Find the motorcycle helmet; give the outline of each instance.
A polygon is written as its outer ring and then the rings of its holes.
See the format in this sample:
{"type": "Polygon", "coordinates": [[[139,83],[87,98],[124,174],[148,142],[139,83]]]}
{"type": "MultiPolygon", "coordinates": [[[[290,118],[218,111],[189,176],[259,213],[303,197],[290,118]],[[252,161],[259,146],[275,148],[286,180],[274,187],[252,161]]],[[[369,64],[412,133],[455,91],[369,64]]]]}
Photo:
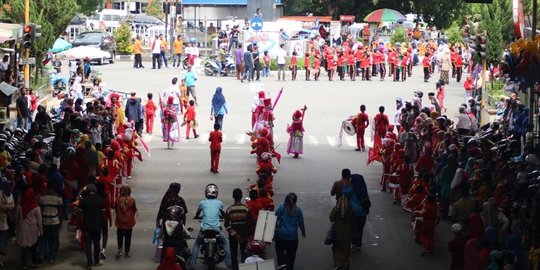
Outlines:
{"type": "Polygon", "coordinates": [[[210,184],[208,184],[205,189],[205,197],[208,199],[212,198],[214,199],[218,197],[218,186],[212,183],[210,184]]]}
{"type": "Polygon", "coordinates": [[[14,133],[15,136],[18,137],[22,137],[24,134],[24,130],[21,128],[17,128],[14,133]]]}
{"type": "Polygon", "coordinates": [[[462,230],[462,225],[458,223],[456,223],[451,226],[451,231],[455,234],[457,234],[461,232],[462,230]]]}
{"type": "Polygon", "coordinates": [[[184,219],[185,213],[184,208],[181,207],[177,205],[170,206],[172,207],[167,208],[168,212],[168,220],[179,221],[179,222],[184,219]]]}
{"type": "Polygon", "coordinates": [[[74,147],[68,147],[65,151],[65,157],[69,159],[73,158],[75,155],[76,151],[74,147]]]}

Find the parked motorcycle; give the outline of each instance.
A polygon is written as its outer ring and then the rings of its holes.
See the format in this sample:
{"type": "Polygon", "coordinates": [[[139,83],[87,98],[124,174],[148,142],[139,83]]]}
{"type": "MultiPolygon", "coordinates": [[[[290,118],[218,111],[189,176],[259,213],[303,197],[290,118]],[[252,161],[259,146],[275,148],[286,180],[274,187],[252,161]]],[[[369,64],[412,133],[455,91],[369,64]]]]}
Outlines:
{"type": "Polygon", "coordinates": [[[224,65],[222,68],[222,63],[216,59],[216,56],[213,56],[208,59],[204,66],[204,72],[206,76],[218,76],[218,72],[220,76],[235,76],[236,74],[236,65],[234,60],[232,56],[228,55],[226,57],[226,62],[225,60],[224,65]],[[221,69],[221,74],[220,72],[221,69]]]}

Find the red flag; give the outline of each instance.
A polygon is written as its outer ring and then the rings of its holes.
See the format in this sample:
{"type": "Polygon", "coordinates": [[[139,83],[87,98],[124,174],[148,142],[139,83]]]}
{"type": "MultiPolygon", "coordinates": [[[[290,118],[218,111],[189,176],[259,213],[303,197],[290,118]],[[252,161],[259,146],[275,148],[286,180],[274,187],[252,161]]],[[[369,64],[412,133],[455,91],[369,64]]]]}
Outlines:
{"type": "Polygon", "coordinates": [[[379,154],[380,149],[382,145],[381,138],[375,134],[374,139],[373,147],[370,148],[368,152],[368,156],[366,164],[368,165],[375,161],[381,162],[381,158],[379,154]]]}
{"type": "Polygon", "coordinates": [[[143,148],[148,155],[150,158],[151,156],[150,149],[148,145],[142,138],[143,137],[138,137],[139,142],[143,147],[143,148]]]}

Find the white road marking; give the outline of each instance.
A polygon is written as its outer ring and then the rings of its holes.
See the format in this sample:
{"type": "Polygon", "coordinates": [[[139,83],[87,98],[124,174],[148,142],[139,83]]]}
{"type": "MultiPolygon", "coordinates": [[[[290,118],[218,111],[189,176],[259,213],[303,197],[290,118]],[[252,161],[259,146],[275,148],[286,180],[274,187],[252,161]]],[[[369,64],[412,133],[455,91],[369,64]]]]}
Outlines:
{"type": "Polygon", "coordinates": [[[209,142],[208,139],[204,139],[204,138],[208,138],[209,137],[209,133],[203,133],[201,134],[200,134],[199,138],[195,139],[198,140],[199,145],[200,144],[205,144],[209,142]]]}
{"type": "Polygon", "coordinates": [[[345,137],[346,142],[348,146],[353,147],[355,146],[356,142],[354,141],[352,136],[347,136],[349,137],[345,137]]]}
{"type": "Polygon", "coordinates": [[[245,143],[247,136],[246,134],[239,134],[235,136],[236,144],[239,144],[240,145],[245,143]]]}
{"type": "Polygon", "coordinates": [[[308,137],[309,142],[311,145],[318,146],[319,144],[318,140],[315,136],[311,135],[309,136],[308,137]]]}
{"type": "Polygon", "coordinates": [[[336,145],[336,138],[332,136],[327,136],[327,140],[329,145],[333,147],[337,146],[336,145]]]}

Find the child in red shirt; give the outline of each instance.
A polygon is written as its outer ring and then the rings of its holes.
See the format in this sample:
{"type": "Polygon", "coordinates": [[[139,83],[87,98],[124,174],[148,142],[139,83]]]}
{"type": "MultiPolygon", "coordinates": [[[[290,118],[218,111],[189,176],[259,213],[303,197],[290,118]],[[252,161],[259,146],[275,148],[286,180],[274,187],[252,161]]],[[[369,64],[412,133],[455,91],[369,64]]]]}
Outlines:
{"type": "Polygon", "coordinates": [[[340,80],[342,81],[346,80],[344,78],[345,74],[344,73],[345,57],[343,52],[339,52],[338,54],[337,61],[337,70],[340,80]]]}
{"type": "Polygon", "coordinates": [[[153,98],[153,94],[151,93],[147,93],[148,100],[144,107],[145,113],[146,130],[148,134],[152,134],[155,114],[155,112],[157,108],[152,99],[153,98]]]}
{"type": "Polygon", "coordinates": [[[189,139],[190,129],[193,128],[194,137],[196,138],[200,137],[197,135],[196,128],[197,125],[196,120],[195,104],[194,100],[190,100],[189,103],[190,106],[187,109],[184,115],[184,121],[186,124],[186,139],[189,139]]]}
{"type": "Polygon", "coordinates": [[[310,81],[310,53],[308,52],[306,52],[304,58],[304,67],[306,74],[306,81],[310,81]]]}
{"type": "Polygon", "coordinates": [[[215,125],[214,123],[214,131],[211,132],[209,136],[210,145],[211,157],[211,166],[210,171],[216,174],[218,173],[219,159],[220,155],[222,138],[222,134],[220,130],[220,125],[216,123],[215,125]]]}
{"type": "Polygon", "coordinates": [[[320,54],[316,54],[314,60],[313,64],[314,80],[317,81],[319,80],[320,70],[320,65],[321,61],[320,58],[320,54]]]}
{"type": "Polygon", "coordinates": [[[424,82],[429,82],[431,71],[430,72],[431,64],[430,53],[428,52],[426,52],[423,60],[422,63],[424,74],[424,82]]]}
{"type": "Polygon", "coordinates": [[[293,81],[296,80],[297,72],[297,55],[296,51],[293,51],[290,64],[291,65],[290,67],[292,75],[292,79],[293,81]]]}
{"type": "Polygon", "coordinates": [[[326,53],[327,69],[328,73],[329,81],[332,81],[333,79],[334,69],[335,65],[334,60],[334,56],[333,52],[329,49],[327,55],[326,53]]]}

